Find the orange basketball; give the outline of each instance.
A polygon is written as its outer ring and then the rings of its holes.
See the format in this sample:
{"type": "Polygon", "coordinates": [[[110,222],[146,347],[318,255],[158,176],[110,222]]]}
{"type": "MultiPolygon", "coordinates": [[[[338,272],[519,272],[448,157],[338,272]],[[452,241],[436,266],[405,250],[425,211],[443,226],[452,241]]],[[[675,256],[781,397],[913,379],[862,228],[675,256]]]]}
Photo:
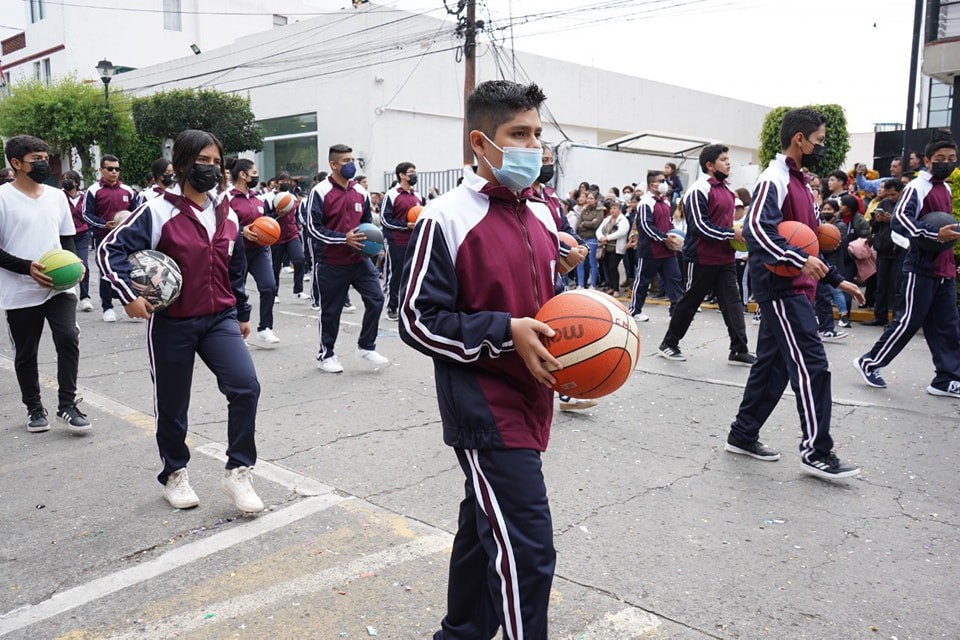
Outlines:
{"type": "Polygon", "coordinates": [[[417,221],[423,210],[423,205],[416,205],[408,209],[407,214],[407,221],[410,223],[414,223],[417,221]]]}
{"type": "Polygon", "coordinates": [[[288,213],[294,209],[297,203],[296,197],[292,194],[288,192],[278,192],[274,198],[273,205],[277,212],[281,214],[285,214],[288,213]]]}
{"type": "MultiPolygon", "coordinates": [[[[778,226],[778,233],[783,236],[789,245],[800,249],[809,255],[818,256],[820,251],[816,233],[809,226],[797,221],[783,221],[778,226]]],[[[791,265],[781,264],[765,264],[764,266],[778,276],[785,277],[795,277],[801,274],[801,270],[791,265]]]]}
{"type": "Polygon", "coordinates": [[[260,216],[249,225],[249,229],[253,232],[256,237],[255,242],[261,246],[270,246],[276,243],[280,237],[281,231],[279,223],[274,218],[267,216],[260,216]]]}
{"type": "Polygon", "coordinates": [[[839,228],[833,224],[829,223],[821,223],[817,230],[817,237],[820,250],[825,252],[834,251],[840,246],[842,238],[839,228]]]}
{"type": "Polygon", "coordinates": [[[625,307],[609,295],[594,290],[579,290],[562,293],[549,300],[536,315],[536,319],[549,325],[556,333],[553,338],[543,338],[548,351],[563,364],[563,368],[552,372],[556,380],[553,389],[563,394],[582,399],[598,398],[614,392],[627,381],[639,360],[640,338],[636,323],[625,307]]]}
{"type": "MultiPolygon", "coordinates": [[[[567,233],[563,232],[558,232],[558,237],[561,244],[571,249],[577,248],[578,243],[574,237],[567,233]]],[[[558,263],[557,270],[560,275],[566,274],[575,268],[564,256],[561,256],[558,263]]]]}

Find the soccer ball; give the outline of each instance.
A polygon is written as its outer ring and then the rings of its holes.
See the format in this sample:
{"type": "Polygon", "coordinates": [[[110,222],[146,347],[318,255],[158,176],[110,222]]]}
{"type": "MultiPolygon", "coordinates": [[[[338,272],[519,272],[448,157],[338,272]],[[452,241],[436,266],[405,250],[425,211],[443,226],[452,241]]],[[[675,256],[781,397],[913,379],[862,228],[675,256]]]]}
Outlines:
{"type": "Polygon", "coordinates": [[[130,277],[133,288],[152,305],[155,311],[161,310],[170,306],[180,296],[182,285],[182,273],[176,262],[168,256],[158,251],[152,250],[142,250],[132,254],[127,258],[132,267],[130,277]]]}

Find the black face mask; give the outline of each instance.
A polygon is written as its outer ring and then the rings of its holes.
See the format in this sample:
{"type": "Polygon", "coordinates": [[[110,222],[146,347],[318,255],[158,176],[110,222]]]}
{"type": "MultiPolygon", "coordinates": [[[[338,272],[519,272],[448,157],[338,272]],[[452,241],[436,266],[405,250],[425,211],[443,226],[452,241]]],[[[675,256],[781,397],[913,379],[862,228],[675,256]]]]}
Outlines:
{"type": "Polygon", "coordinates": [[[61,188],[65,191],[72,191],[77,186],[73,180],[66,179],[61,182],[61,188]]]}
{"type": "Polygon", "coordinates": [[[50,176],[51,172],[49,162],[45,160],[40,161],[34,161],[29,163],[31,170],[26,174],[30,179],[37,183],[44,183],[50,176]]]}
{"type": "Polygon", "coordinates": [[[164,187],[168,187],[172,185],[174,181],[174,175],[165,174],[161,176],[161,183],[164,187]]]}
{"type": "Polygon", "coordinates": [[[190,169],[187,179],[190,185],[196,190],[204,193],[213,189],[219,184],[221,177],[221,173],[219,167],[213,164],[202,164],[196,163],[190,169]]]}
{"type": "Polygon", "coordinates": [[[935,180],[942,181],[949,177],[957,167],[959,163],[953,162],[932,162],[930,173],[935,180]]]}
{"type": "Polygon", "coordinates": [[[254,189],[258,185],[259,181],[259,176],[252,176],[247,179],[247,185],[248,189],[254,189]]]}
{"type": "Polygon", "coordinates": [[[545,164],[541,166],[539,177],[538,176],[537,182],[541,184],[546,183],[553,179],[555,174],[555,170],[554,165],[550,164],[545,164]]]}
{"type": "Polygon", "coordinates": [[[418,178],[417,174],[412,174],[414,175],[408,176],[408,182],[410,186],[414,186],[418,183],[418,178]]]}
{"type": "Polygon", "coordinates": [[[812,154],[802,154],[801,162],[801,166],[805,168],[812,168],[818,165],[823,159],[826,153],[826,147],[821,144],[814,144],[812,154]]]}
{"type": "Polygon", "coordinates": [[[714,177],[717,181],[722,183],[724,181],[730,176],[723,172],[718,170],[714,170],[714,177]]]}
{"type": "Polygon", "coordinates": [[[290,185],[286,183],[281,183],[279,186],[279,191],[282,192],[289,192],[290,190],[290,185]]]}

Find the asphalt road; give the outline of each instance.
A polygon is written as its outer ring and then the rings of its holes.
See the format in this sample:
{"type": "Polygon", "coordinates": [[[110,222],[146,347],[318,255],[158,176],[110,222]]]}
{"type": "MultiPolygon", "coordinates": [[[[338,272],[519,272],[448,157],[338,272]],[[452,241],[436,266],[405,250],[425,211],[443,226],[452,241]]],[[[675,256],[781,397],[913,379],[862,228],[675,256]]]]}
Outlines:
{"type": "MultiPolygon", "coordinates": [[[[101,322],[99,312],[80,314],[82,356],[80,382],[95,433],[75,438],[61,424],[44,434],[28,434],[7,345],[0,354],[0,636],[25,639],[176,638],[430,638],[444,612],[447,561],[463,479],[453,453],[442,444],[430,362],[400,342],[395,324],[383,318],[378,349],[394,362],[384,372],[365,371],[351,358],[361,314],[345,314],[338,347],[347,371],[337,377],[316,371],[317,321],[306,302],[292,299],[285,274],[275,329],[282,342],[275,350],[252,349],[262,386],[256,486],[270,509],[257,517],[243,516],[217,491],[225,434],[225,402],[208,370],[198,363],[190,412],[191,478],[202,502],[198,509],[176,512],[163,501],[155,477],[159,464],[152,432],[152,400],[142,321],[101,322]]],[[[764,442],[785,451],[780,462],[760,462],[723,452],[724,435],[741,397],[748,370],[726,365],[726,335],[719,312],[701,312],[682,345],[690,360],[681,364],[653,356],[666,325],[666,308],[649,305],[640,367],[624,388],[587,413],[557,414],[545,463],[559,556],[551,607],[551,638],[581,640],[748,638],[805,639],[960,638],[958,426],[960,402],[925,394],[933,370],[925,343],[919,336],[886,372],[888,390],[867,389],[849,364],[880,335],[876,328],[854,327],[847,343],[827,345],[834,375],[834,435],[840,455],[863,465],[862,477],[834,485],[799,474],[799,429],[794,400],[785,396],[763,433],[764,442]]],[[[53,348],[45,336],[41,356],[47,407],[55,406],[53,348]]]]}

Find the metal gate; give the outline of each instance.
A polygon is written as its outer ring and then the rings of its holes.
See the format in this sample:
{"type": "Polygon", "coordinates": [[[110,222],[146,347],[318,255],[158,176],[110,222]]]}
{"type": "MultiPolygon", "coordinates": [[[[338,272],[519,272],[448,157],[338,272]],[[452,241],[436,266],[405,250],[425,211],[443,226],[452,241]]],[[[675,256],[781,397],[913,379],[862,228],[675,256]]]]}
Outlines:
{"type": "MultiPolygon", "coordinates": [[[[418,179],[416,187],[417,191],[426,198],[429,196],[431,188],[435,188],[438,195],[450,190],[456,186],[458,181],[462,175],[462,169],[450,169],[438,171],[417,171],[417,175],[418,179]]],[[[391,172],[384,172],[383,191],[386,192],[394,182],[396,178],[395,174],[391,172]]]]}

